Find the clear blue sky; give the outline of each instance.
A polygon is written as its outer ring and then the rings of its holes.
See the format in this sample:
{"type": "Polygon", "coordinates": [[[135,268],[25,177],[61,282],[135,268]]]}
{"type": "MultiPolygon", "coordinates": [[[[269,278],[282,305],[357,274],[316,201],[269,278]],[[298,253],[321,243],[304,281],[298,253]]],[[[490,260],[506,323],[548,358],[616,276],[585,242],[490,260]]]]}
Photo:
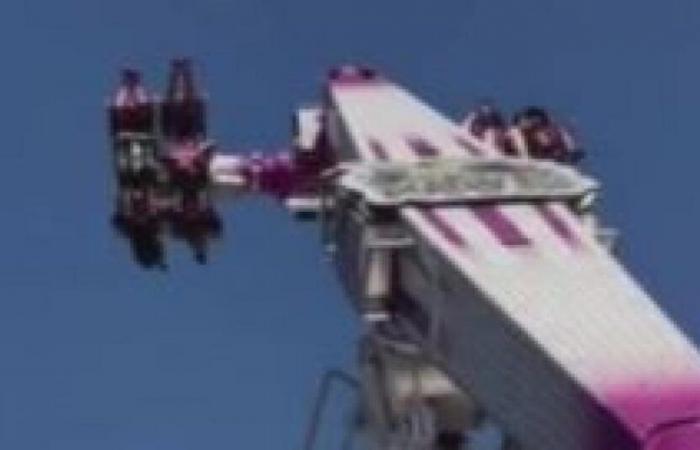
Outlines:
{"type": "Polygon", "coordinates": [[[489,97],[509,107],[540,102],[574,122],[590,153],[588,167],[605,182],[605,217],[623,231],[626,259],[634,272],[695,340],[700,340],[700,305],[694,256],[700,248],[700,203],[698,199],[700,72],[700,2],[521,0],[377,1],[167,0],[102,2],[77,0],[51,2],[6,0],[0,8],[0,37],[2,97],[4,223],[0,317],[0,448],[16,450],[220,450],[236,448],[286,450],[298,447],[318,375],[328,366],[353,366],[356,326],[329,266],[322,260],[315,228],[295,224],[273,202],[246,202],[225,207],[227,238],[213,253],[213,265],[200,269],[183,250],[174,252],[169,273],[143,273],[130,263],[126,245],[114,237],[108,226],[112,194],[103,102],[122,65],[142,66],[149,82],[162,83],[170,56],[191,55],[202,67],[211,99],[212,131],[226,145],[273,145],[287,142],[290,113],[295,104],[317,98],[319,82],[328,65],[344,61],[367,61],[456,117],[477,99],[489,97]]]}

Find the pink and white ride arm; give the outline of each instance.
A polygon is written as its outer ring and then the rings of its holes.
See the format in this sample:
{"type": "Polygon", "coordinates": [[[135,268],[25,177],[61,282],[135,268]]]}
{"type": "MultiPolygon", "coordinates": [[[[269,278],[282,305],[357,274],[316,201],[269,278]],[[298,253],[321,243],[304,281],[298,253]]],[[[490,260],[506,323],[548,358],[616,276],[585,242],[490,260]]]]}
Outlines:
{"type": "MultiPolygon", "coordinates": [[[[427,352],[456,384],[468,391],[523,450],[687,450],[700,448],[700,356],[696,348],[598,240],[595,234],[562,200],[544,198],[527,202],[471,202],[396,206],[402,222],[413,241],[412,249],[393,252],[391,271],[395,281],[388,295],[393,299],[396,312],[415,325],[416,334],[427,352]]],[[[391,82],[381,79],[331,81],[326,122],[331,144],[341,160],[368,162],[382,161],[407,163],[438,158],[497,160],[499,151],[477,139],[391,82]]],[[[377,251],[363,248],[361,240],[346,239],[339,243],[338,258],[344,268],[356,263],[357,253],[377,251]]],[[[360,275],[353,281],[364,284],[368,279],[360,275]]]]}

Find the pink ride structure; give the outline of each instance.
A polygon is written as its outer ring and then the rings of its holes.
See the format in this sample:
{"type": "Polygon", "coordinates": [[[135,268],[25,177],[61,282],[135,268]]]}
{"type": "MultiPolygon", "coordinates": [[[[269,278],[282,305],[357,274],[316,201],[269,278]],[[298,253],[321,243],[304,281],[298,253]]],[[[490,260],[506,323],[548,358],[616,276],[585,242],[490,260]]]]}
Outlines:
{"type": "MultiPolygon", "coordinates": [[[[569,132],[541,108],[527,107],[510,122],[492,105],[480,105],[459,125],[369,68],[345,65],[330,71],[320,105],[302,108],[295,114],[293,139],[289,149],[226,155],[206,138],[206,101],[195,85],[189,60],[174,61],[165,98],[160,102],[143,87],[139,73],[127,70],[108,108],[117,188],[114,226],[130,241],[136,260],[145,267],[165,267],[163,243],[168,234],[188,242],[199,262],[205,263],[209,239],[220,237],[222,226],[213,204],[213,190],[263,194],[276,198],[298,217],[319,220],[322,240],[365,328],[359,351],[357,382],[337,372],[330,373],[358,389],[358,417],[352,428],[365,448],[381,450],[458,450],[493,424],[501,433],[504,448],[528,450],[700,450],[700,353],[622,266],[614,253],[615,233],[601,225],[595,209],[599,185],[576,165],[583,155],[569,132]]],[[[313,448],[317,423],[311,425],[305,449],[313,448]]]]}

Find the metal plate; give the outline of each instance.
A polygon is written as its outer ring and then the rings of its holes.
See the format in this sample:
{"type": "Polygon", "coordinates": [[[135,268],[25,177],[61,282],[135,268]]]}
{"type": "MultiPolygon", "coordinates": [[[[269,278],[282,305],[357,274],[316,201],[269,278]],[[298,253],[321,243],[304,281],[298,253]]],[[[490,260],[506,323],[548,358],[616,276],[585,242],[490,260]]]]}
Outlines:
{"type": "Polygon", "coordinates": [[[568,167],[545,161],[499,158],[495,159],[446,159],[442,158],[408,162],[375,162],[351,163],[344,166],[344,173],[338,182],[342,188],[359,193],[370,203],[381,205],[390,205],[501,200],[571,199],[578,198],[598,189],[598,183],[568,167]]]}

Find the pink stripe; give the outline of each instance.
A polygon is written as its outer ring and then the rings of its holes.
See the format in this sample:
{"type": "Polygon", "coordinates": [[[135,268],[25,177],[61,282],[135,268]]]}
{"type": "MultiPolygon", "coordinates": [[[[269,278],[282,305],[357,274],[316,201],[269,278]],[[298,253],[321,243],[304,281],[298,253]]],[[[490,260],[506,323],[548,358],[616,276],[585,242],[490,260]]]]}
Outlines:
{"type": "Polygon", "coordinates": [[[438,156],[440,152],[439,152],[438,148],[433,145],[426,140],[422,138],[418,137],[409,137],[405,140],[413,150],[416,155],[420,157],[433,157],[438,156]]]}
{"type": "Polygon", "coordinates": [[[455,140],[458,145],[465,149],[469,153],[472,155],[478,156],[482,154],[481,150],[468,143],[464,138],[459,136],[455,136],[455,140]]]}
{"type": "Polygon", "coordinates": [[[663,450],[694,450],[700,448],[700,430],[697,426],[700,422],[700,385],[693,379],[687,382],[682,382],[659,379],[652,382],[628,382],[624,385],[616,386],[605,394],[605,403],[637,436],[646,438],[650,445],[644,449],[663,450]],[[688,434],[683,440],[693,438],[683,446],[671,446],[669,440],[673,441],[674,430],[680,432],[685,429],[688,434]],[[667,446],[661,445],[666,440],[667,446]]]}
{"type": "Polygon", "coordinates": [[[377,159],[382,160],[389,160],[389,155],[382,143],[374,139],[369,139],[368,144],[374,155],[377,159]]]}
{"type": "Polygon", "coordinates": [[[573,231],[569,227],[567,223],[548,205],[544,204],[538,204],[536,207],[538,211],[555,233],[569,244],[573,246],[577,245],[580,243],[573,231]]]}
{"type": "Polygon", "coordinates": [[[466,242],[462,236],[441,216],[438,213],[435,208],[425,208],[420,210],[425,219],[441,233],[445,238],[449,242],[453,245],[459,247],[466,247],[466,242]]]}
{"type": "Polygon", "coordinates": [[[473,205],[472,210],[479,220],[487,226],[490,230],[499,240],[503,245],[510,246],[525,246],[531,243],[530,239],[523,234],[520,229],[493,204],[473,205]]]}
{"type": "Polygon", "coordinates": [[[332,87],[347,88],[370,88],[380,86],[386,84],[386,81],[373,70],[365,67],[351,66],[333,68],[329,73],[329,83],[332,87]]]}

